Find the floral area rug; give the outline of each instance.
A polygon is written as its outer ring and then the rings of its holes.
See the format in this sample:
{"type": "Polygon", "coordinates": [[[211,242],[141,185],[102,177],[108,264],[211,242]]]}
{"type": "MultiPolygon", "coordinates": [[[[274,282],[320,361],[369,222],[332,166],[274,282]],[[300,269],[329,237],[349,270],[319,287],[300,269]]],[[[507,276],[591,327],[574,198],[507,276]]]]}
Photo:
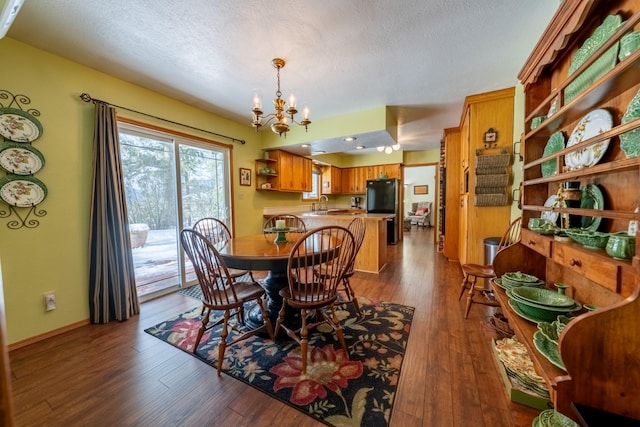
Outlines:
{"type": "MultiPolygon", "coordinates": [[[[348,359],[329,325],[321,325],[310,334],[309,347],[310,358],[306,377],[301,374],[300,347],[293,341],[276,341],[254,336],[227,348],[223,368],[225,373],[254,387],[290,405],[328,425],[337,426],[388,426],[415,308],[393,303],[372,301],[359,297],[363,317],[357,317],[352,304],[336,304],[336,310],[343,327],[349,353],[348,359]]],[[[217,328],[205,333],[195,354],[191,353],[200,323],[200,306],[146,330],[150,334],[195,356],[215,368],[219,340],[217,328]]]]}

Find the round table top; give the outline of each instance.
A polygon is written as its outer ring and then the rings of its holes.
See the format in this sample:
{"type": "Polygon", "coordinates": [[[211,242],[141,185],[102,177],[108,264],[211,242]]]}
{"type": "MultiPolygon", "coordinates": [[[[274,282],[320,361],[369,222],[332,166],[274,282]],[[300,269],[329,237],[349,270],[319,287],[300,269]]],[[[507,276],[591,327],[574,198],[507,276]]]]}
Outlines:
{"type": "MultiPolygon", "coordinates": [[[[287,242],[275,244],[273,240],[273,234],[261,234],[235,237],[226,241],[215,244],[216,249],[224,260],[228,267],[240,269],[257,270],[285,270],[292,249],[295,243],[304,233],[286,233],[287,242]]],[[[326,243],[322,246],[326,247],[326,243]]]]}

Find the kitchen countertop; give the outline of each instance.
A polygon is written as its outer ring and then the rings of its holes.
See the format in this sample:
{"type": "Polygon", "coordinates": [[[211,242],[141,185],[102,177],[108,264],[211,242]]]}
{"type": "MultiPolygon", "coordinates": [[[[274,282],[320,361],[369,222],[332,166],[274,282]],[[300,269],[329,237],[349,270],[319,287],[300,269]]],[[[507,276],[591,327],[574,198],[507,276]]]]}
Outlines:
{"type": "Polygon", "coordinates": [[[326,219],[347,219],[356,217],[360,217],[366,220],[383,220],[395,217],[395,214],[375,213],[367,213],[364,211],[360,213],[350,210],[341,210],[330,210],[325,213],[323,212],[307,212],[297,215],[303,218],[326,219]]]}

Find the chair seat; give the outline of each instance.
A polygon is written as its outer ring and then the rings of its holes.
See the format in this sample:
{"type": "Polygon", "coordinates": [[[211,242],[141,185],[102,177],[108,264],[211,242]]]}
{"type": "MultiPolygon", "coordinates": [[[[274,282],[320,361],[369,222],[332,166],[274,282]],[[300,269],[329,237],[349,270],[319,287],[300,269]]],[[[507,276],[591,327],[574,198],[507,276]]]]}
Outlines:
{"type": "Polygon", "coordinates": [[[462,267],[463,272],[468,275],[472,275],[481,278],[495,278],[495,273],[492,266],[488,265],[472,264],[463,264],[462,267]]]}

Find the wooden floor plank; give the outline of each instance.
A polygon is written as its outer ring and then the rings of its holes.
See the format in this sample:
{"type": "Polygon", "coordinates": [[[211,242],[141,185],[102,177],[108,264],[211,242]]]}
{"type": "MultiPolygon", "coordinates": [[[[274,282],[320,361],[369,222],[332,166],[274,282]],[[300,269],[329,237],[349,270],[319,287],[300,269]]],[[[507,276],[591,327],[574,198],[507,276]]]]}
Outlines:
{"type": "MultiPolygon", "coordinates": [[[[215,369],[184,352],[174,348],[145,333],[144,329],[197,306],[196,300],[175,293],[143,304],[140,315],[125,322],[115,322],[105,325],[89,325],[10,352],[17,426],[117,425],[122,426],[264,426],[293,427],[319,426],[323,424],[243,383],[225,375],[217,377],[215,369]]],[[[468,320],[463,318],[465,300],[458,301],[459,285],[462,279],[459,265],[448,261],[434,249],[432,228],[422,228],[406,233],[402,243],[388,247],[388,265],[378,274],[356,272],[351,281],[357,295],[374,300],[402,303],[416,308],[391,420],[391,427],[420,426],[529,426],[539,411],[509,402],[492,358],[490,340],[492,332],[483,324],[494,308],[473,306],[468,320]]]]}

